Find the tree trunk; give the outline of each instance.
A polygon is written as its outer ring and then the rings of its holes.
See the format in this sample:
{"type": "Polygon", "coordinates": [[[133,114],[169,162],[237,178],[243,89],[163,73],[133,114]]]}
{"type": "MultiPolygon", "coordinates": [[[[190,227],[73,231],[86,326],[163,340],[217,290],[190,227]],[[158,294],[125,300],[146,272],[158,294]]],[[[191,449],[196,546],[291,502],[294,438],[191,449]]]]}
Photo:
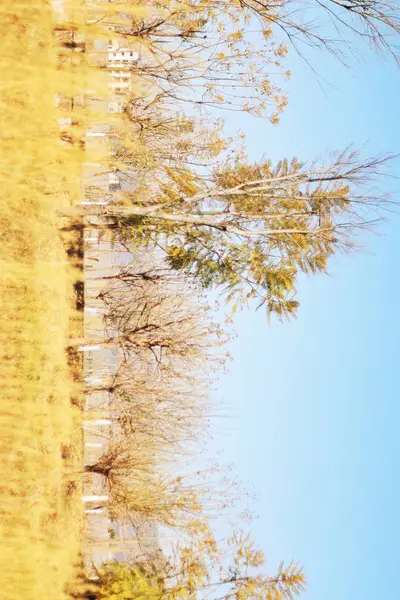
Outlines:
{"type": "Polygon", "coordinates": [[[106,205],[95,205],[92,202],[91,205],[81,206],[66,207],[57,213],[62,217],[80,218],[94,216],[112,217],[113,216],[144,216],[149,215],[153,216],[162,205],[155,205],[143,207],[144,206],[115,206],[111,202],[106,205]]]}
{"type": "Polygon", "coordinates": [[[100,231],[107,230],[113,230],[121,227],[117,224],[113,223],[107,224],[96,224],[79,222],[65,227],[60,227],[60,231],[67,232],[78,231],[82,231],[83,229],[102,230],[100,231]]]}
{"type": "Polygon", "coordinates": [[[86,465],[85,468],[85,472],[88,473],[92,473],[101,475],[105,477],[108,477],[111,470],[111,467],[102,467],[97,464],[92,464],[94,465],[86,465]]]}
{"type": "Polygon", "coordinates": [[[85,388],[85,393],[88,394],[100,392],[104,392],[113,393],[115,390],[117,386],[108,386],[104,385],[106,386],[98,386],[94,387],[88,386],[90,387],[85,388]]]}
{"type": "Polygon", "coordinates": [[[94,339],[86,338],[73,338],[69,340],[68,347],[71,348],[76,348],[80,346],[98,346],[110,344],[114,340],[118,341],[118,338],[92,338],[94,339]]]}
{"type": "MultiPolygon", "coordinates": [[[[166,348],[170,347],[170,343],[157,341],[152,342],[146,341],[145,342],[133,339],[133,331],[132,334],[124,336],[101,339],[97,338],[92,339],[88,338],[73,338],[69,340],[68,348],[78,348],[89,350],[93,347],[95,349],[100,346],[111,344],[119,344],[122,342],[128,342],[132,347],[152,349],[157,348],[166,348]]],[[[141,330],[142,328],[136,330],[136,332],[141,330]]]]}
{"type": "Polygon", "coordinates": [[[104,512],[104,508],[102,507],[96,507],[94,508],[86,509],[85,511],[85,515],[92,514],[103,514],[104,512]]]}
{"type": "MultiPolygon", "coordinates": [[[[104,503],[108,502],[110,496],[106,495],[88,495],[86,496],[82,496],[82,502],[85,503],[95,502],[98,503],[104,503]]],[[[103,505],[99,505],[100,508],[103,505]]]]}

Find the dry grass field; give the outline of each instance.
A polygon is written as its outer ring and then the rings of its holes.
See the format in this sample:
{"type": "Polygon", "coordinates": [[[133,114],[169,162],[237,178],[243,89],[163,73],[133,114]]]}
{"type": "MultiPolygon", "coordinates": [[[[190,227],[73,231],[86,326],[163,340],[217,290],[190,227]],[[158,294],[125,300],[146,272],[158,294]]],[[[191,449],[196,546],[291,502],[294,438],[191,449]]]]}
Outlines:
{"type": "Polygon", "coordinates": [[[73,286],[76,276],[65,251],[65,242],[60,235],[55,209],[74,202],[80,193],[81,156],[79,149],[67,148],[60,140],[55,103],[55,96],[60,80],[64,87],[69,81],[57,69],[57,52],[53,18],[49,2],[37,0],[31,3],[0,0],[0,10],[2,17],[0,67],[2,85],[0,95],[1,127],[0,188],[1,192],[0,221],[0,369],[1,391],[0,418],[0,566],[2,574],[1,594],[2,600],[56,600],[64,598],[65,584],[72,579],[80,551],[83,526],[80,467],[81,461],[81,413],[76,401],[80,393],[79,363],[71,370],[65,349],[71,326],[79,329],[79,315],[75,312],[73,286]]]}

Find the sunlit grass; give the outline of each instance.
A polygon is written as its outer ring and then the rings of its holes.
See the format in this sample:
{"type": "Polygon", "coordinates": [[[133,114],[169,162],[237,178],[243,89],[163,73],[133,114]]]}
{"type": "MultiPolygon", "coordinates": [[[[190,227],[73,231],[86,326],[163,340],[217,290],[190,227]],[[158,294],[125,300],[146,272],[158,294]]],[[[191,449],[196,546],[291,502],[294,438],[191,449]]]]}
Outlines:
{"type": "Polygon", "coordinates": [[[0,562],[2,575],[1,596],[4,600],[39,600],[64,598],[64,586],[72,577],[80,549],[83,524],[80,479],[73,475],[81,461],[80,411],[70,403],[79,393],[79,381],[73,381],[65,350],[71,323],[77,324],[73,311],[73,288],[74,274],[69,264],[57,222],[56,209],[75,202],[80,192],[81,152],[75,148],[66,149],[60,140],[55,103],[58,76],[56,42],[53,32],[53,18],[49,3],[43,0],[27,4],[16,1],[0,0],[2,18],[0,67],[2,84],[0,103],[2,119],[0,243],[0,369],[1,391],[0,426],[0,562]]]}

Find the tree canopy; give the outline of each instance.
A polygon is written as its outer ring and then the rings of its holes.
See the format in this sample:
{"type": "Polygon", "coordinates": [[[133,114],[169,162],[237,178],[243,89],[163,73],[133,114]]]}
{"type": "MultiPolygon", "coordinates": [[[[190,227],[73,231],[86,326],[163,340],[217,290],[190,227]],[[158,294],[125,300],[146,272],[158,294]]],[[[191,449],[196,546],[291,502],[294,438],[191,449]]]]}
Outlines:
{"type": "Polygon", "coordinates": [[[143,191],[125,193],[123,206],[114,204],[84,213],[102,215],[107,223],[104,227],[115,227],[126,243],[162,248],[172,269],[181,270],[199,280],[205,288],[217,286],[234,305],[246,304],[252,300],[280,318],[288,318],[297,312],[296,283],[299,273],[313,274],[326,271],[330,257],[339,251],[347,251],[355,247],[361,234],[372,229],[390,200],[374,188],[373,181],[392,156],[376,156],[364,160],[351,147],[333,156],[326,164],[314,163],[307,165],[296,159],[284,159],[274,166],[268,159],[257,163],[229,160],[218,165],[206,178],[193,171],[167,169],[165,179],[158,182],[158,190],[150,189],[147,198],[143,191]]]}
{"type": "Polygon", "coordinates": [[[105,565],[99,572],[99,598],[118,600],[129,599],[135,600],[141,598],[141,594],[146,590],[146,597],[161,600],[170,600],[187,599],[200,600],[208,598],[216,600],[292,600],[299,595],[305,586],[305,578],[301,567],[293,562],[286,565],[281,564],[273,576],[264,573],[265,557],[249,536],[241,532],[233,533],[224,545],[219,543],[205,528],[189,545],[176,545],[172,555],[165,558],[154,569],[149,565],[135,565],[112,563],[105,565]]]}

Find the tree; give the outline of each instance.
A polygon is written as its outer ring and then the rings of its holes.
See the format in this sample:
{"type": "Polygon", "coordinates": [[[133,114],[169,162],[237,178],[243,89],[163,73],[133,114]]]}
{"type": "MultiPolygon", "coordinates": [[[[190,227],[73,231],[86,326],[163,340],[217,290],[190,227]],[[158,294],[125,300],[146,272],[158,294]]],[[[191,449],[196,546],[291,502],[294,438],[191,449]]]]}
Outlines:
{"type": "Polygon", "coordinates": [[[269,21],[283,32],[291,45],[302,55],[302,47],[309,46],[327,51],[341,60],[345,60],[346,51],[350,53],[355,53],[354,38],[370,45],[372,49],[392,58],[399,64],[399,47],[397,39],[400,32],[400,16],[398,3],[378,0],[319,0],[308,4],[303,0],[291,1],[287,0],[279,5],[277,9],[271,9],[271,5],[267,1],[239,0],[242,4],[255,12],[257,16],[263,20],[269,21]],[[328,27],[323,26],[327,19],[333,29],[331,34],[328,27]]]}
{"type": "Polygon", "coordinates": [[[124,464],[134,470],[143,456],[157,456],[157,464],[175,461],[179,457],[188,457],[201,437],[203,440],[208,434],[212,412],[209,394],[213,381],[213,376],[209,373],[204,374],[199,370],[195,373],[184,371],[179,375],[170,372],[162,373],[153,365],[148,368],[142,364],[140,358],[136,357],[132,362],[122,363],[116,377],[112,381],[89,388],[88,393],[109,392],[109,398],[104,404],[104,416],[113,423],[119,432],[117,439],[112,439],[105,453],[98,462],[86,470],[104,474],[105,465],[112,463],[112,468],[120,473],[124,464]]]}
{"type": "Polygon", "coordinates": [[[271,33],[259,27],[248,36],[246,31],[252,11],[237,2],[233,3],[226,2],[210,4],[203,0],[184,3],[173,0],[167,4],[135,2],[129,11],[129,3],[124,3],[124,19],[116,3],[112,3],[106,8],[100,2],[97,10],[96,27],[114,27],[118,38],[128,40],[138,51],[140,59],[132,69],[140,86],[141,93],[136,93],[134,103],[142,102],[146,109],[160,103],[175,110],[179,104],[182,110],[187,104],[202,109],[212,106],[232,110],[245,110],[254,114],[272,113],[275,119],[287,103],[281,88],[272,81],[271,73],[281,69],[281,61],[287,50],[283,44],[271,40],[271,33]],[[148,11],[138,11],[139,6],[146,7],[148,11]]]}
{"type": "MultiPolygon", "coordinates": [[[[388,198],[378,192],[371,184],[392,156],[376,156],[364,160],[350,148],[333,156],[328,164],[320,166],[317,162],[307,166],[294,159],[281,161],[275,166],[268,160],[253,164],[243,161],[228,161],[214,169],[207,180],[195,173],[171,174],[168,180],[160,183],[158,195],[136,197],[135,193],[126,193],[125,206],[109,205],[95,211],[75,210],[76,215],[101,215],[107,227],[115,227],[126,243],[162,248],[172,269],[181,270],[199,279],[204,287],[220,286],[228,299],[234,301],[235,305],[255,300],[259,306],[265,306],[268,314],[275,313],[280,319],[296,314],[298,303],[294,292],[299,271],[309,274],[326,271],[329,259],[337,252],[354,248],[359,235],[368,230],[380,220],[379,211],[387,206],[388,198]]],[[[191,327],[186,320],[185,330],[190,331],[191,327]]]]}
{"type": "Polygon", "coordinates": [[[185,116],[178,111],[167,111],[160,102],[149,108],[143,107],[136,97],[127,99],[125,110],[125,120],[121,120],[118,127],[113,128],[110,133],[112,144],[111,165],[119,171],[121,177],[132,189],[151,184],[151,179],[158,180],[166,168],[171,170],[198,167],[211,163],[232,145],[232,139],[223,139],[223,122],[185,116]]]}
{"type": "Polygon", "coordinates": [[[376,0],[352,0],[348,2],[340,0],[307,3],[303,0],[273,3],[262,0],[221,0],[211,3],[201,0],[191,0],[185,3],[175,0],[162,5],[142,0],[143,2],[110,3],[106,9],[103,3],[92,7],[96,29],[113,27],[121,39],[128,39],[138,51],[141,60],[132,68],[142,91],[135,94],[134,104],[142,102],[147,109],[161,102],[175,110],[178,105],[190,104],[201,109],[211,106],[232,110],[243,110],[259,116],[267,114],[275,123],[288,101],[277,81],[290,73],[283,71],[281,63],[287,52],[287,47],[274,39],[274,30],[283,33],[290,45],[308,61],[303,51],[308,47],[326,50],[342,61],[346,61],[346,52],[355,52],[352,36],[364,40],[375,48],[398,59],[397,38],[400,26],[398,4],[376,0]]]}
{"type": "Polygon", "coordinates": [[[153,453],[147,453],[147,448],[139,449],[139,458],[125,451],[124,443],[118,445],[111,441],[111,449],[106,451],[103,457],[94,464],[86,467],[87,472],[102,475],[104,490],[108,492],[93,508],[107,507],[112,518],[128,522],[135,528],[140,519],[180,533],[182,537],[186,534],[190,536],[195,522],[207,523],[212,519],[218,518],[229,508],[234,509],[242,499],[243,493],[236,482],[219,475],[217,466],[202,471],[188,472],[187,465],[166,465],[153,453]]]}
{"type": "Polygon", "coordinates": [[[85,472],[100,475],[107,479],[107,487],[111,489],[114,485],[118,485],[118,481],[131,476],[141,479],[151,474],[154,467],[154,455],[152,452],[151,457],[147,455],[145,449],[140,449],[140,444],[135,439],[131,439],[121,436],[109,440],[103,453],[96,462],[85,466],[85,472]]]}
{"type": "Polygon", "coordinates": [[[103,319],[105,327],[105,338],[81,339],[70,340],[70,347],[93,344],[106,346],[111,345],[120,347],[124,361],[134,356],[145,357],[144,364],[150,361],[161,370],[182,373],[183,369],[193,370],[208,363],[210,369],[214,370],[225,363],[224,355],[219,356],[219,349],[225,344],[226,336],[220,326],[212,320],[210,307],[202,301],[196,301],[195,297],[190,298],[186,294],[189,290],[182,278],[182,285],[179,289],[172,281],[152,280],[142,277],[134,281],[127,279],[111,280],[108,286],[99,294],[105,306],[103,319]]]}
{"type": "Polygon", "coordinates": [[[186,546],[176,548],[174,559],[167,565],[166,576],[171,585],[166,587],[169,600],[179,597],[188,597],[201,598],[210,597],[220,600],[228,600],[232,598],[243,600],[275,600],[292,599],[304,590],[305,580],[302,568],[293,562],[285,566],[282,562],[274,576],[268,576],[259,570],[265,563],[264,555],[252,540],[250,535],[235,531],[225,542],[217,543],[212,533],[205,531],[205,533],[186,546]]]}
{"type": "Polygon", "coordinates": [[[213,382],[213,375],[209,373],[204,374],[198,370],[194,373],[183,368],[179,373],[161,373],[154,365],[144,366],[139,355],[133,361],[124,362],[120,367],[116,376],[109,386],[98,387],[93,391],[106,391],[110,392],[108,411],[109,418],[118,423],[125,435],[141,439],[148,444],[150,442],[160,456],[187,452],[192,442],[198,439],[200,431],[203,437],[208,428],[210,410],[209,392],[213,382]]]}
{"type": "Polygon", "coordinates": [[[115,562],[105,564],[97,571],[99,578],[95,584],[92,583],[91,590],[83,597],[88,600],[140,600],[161,599],[163,595],[162,583],[156,575],[148,567],[145,571],[140,565],[134,566],[128,564],[115,562]]]}
{"type": "Polygon", "coordinates": [[[137,598],[137,581],[139,577],[137,571],[143,576],[147,577],[150,589],[148,597],[157,596],[158,600],[174,600],[188,598],[199,600],[210,598],[217,600],[229,600],[234,598],[241,600],[292,600],[304,590],[305,578],[302,569],[294,562],[287,565],[281,564],[274,575],[265,575],[261,569],[265,561],[263,553],[256,547],[249,536],[241,533],[233,534],[225,543],[217,544],[212,534],[205,527],[205,533],[189,545],[177,546],[172,556],[167,558],[155,568],[148,565],[119,565],[115,563],[107,564],[99,571],[99,584],[104,595],[97,596],[103,599],[113,589],[125,589],[128,595],[115,598],[137,598]]]}

